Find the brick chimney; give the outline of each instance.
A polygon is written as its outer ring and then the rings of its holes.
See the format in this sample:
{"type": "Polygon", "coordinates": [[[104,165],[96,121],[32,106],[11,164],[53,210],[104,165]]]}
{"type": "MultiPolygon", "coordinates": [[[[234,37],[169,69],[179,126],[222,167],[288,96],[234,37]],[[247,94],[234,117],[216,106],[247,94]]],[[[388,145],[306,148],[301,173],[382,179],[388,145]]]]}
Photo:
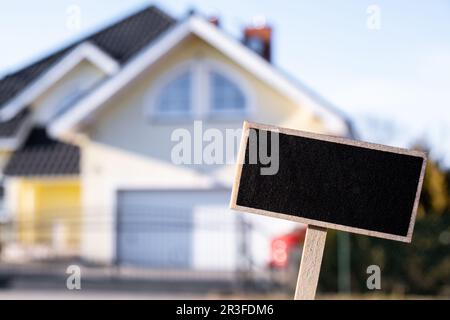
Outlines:
{"type": "Polygon", "coordinates": [[[252,24],[244,28],[243,35],[243,43],[249,48],[261,56],[268,61],[271,62],[271,45],[272,29],[266,22],[265,18],[259,18],[254,20],[252,24]]]}

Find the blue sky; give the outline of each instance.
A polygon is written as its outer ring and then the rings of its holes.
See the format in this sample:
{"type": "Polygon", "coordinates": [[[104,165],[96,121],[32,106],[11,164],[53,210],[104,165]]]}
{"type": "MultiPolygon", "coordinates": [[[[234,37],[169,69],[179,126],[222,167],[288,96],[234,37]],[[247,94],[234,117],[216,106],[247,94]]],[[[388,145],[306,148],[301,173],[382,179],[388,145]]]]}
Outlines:
{"type": "Polygon", "coordinates": [[[183,17],[189,8],[194,8],[207,15],[212,14],[220,16],[223,27],[227,32],[239,37],[243,26],[251,21],[256,16],[264,16],[274,28],[274,63],[313,88],[356,120],[365,139],[393,145],[406,146],[420,139],[428,141],[433,145],[433,156],[450,165],[450,1],[444,0],[422,1],[418,0],[374,1],[356,0],[338,1],[327,0],[309,1],[287,1],[185,0],[173,1],[115,0],[77,1],[53,0],[30,1],[16,0],[3,3],[0,15],[0,36],[3,48],[0,61],[0,74],[4,74],[112,21],[151,3],[156,4],[176,17],[183,17]],[[81,29],[67,28],[68,11],[73,4],[80,8],[81,29]],[[366,11],[373,4],[379,11],[379,29],[368,28],[367,21],[373,16],[366,11]],[[394,129],[383,122],[375,119],[386,119],[395,123],[394,129]]]}

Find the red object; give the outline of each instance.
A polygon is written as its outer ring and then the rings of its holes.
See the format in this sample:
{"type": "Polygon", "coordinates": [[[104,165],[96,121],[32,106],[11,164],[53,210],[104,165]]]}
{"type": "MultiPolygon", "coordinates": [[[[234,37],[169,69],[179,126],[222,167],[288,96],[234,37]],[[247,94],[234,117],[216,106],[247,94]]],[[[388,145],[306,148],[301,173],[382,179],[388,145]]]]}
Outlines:
{"type": "Polygon", "coordinates": [[[267,25],[260,25],[258,26],[249,26],[244,29],[243,34],[244,36],[243,43],[248,47],[254,51],[265,59],[270,62],[271,60],[271,54],[272,32],[272,28],[267,25]]]}
{"type": "Polygon", "coordinates": [[[289,260],[289,256],[292,250],[298,247],[304,241],[306,233],[306,227],[295,229],[295,230],[291,232],[277,237],[271,240],[271,246],[270,259],[269,266],[275,268],[284,268],[288,266],[289,260]]]}

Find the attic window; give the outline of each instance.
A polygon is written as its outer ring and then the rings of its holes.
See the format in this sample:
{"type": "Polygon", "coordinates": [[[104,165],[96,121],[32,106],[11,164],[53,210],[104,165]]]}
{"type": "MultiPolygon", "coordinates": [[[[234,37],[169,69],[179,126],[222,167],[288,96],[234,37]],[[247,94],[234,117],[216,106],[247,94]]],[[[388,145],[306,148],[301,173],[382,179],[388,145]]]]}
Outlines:
{"type": "Polygon", "coordinates": [[[233,82],[228,78],[224,75],[216,71],[210,72],[211,94],[211,106],[212,110],[221,112],[224,111],[237,111],[245,109],[246,101],[244,94],[237,84],[233,82]]]}
{"type": "Polygon", "coordinates": [[[191,60],[177,66],[155,82],[155,89],[150,92],[152,104],[151,110],[154,116],[158,119],[168,117],[173,120],[172,116],[184,118],[187,116],[195,117],[214,116],[231,116],[242,117],[243,113],[248,111],[249,107],[247,86],[237,73],[228,66],[208,59],[203,60],[191,60]]]}
{"type": "Polygon", "coordinates": [[[191,99],[192,80],[192,76],[190,71],[185,71],[177,76],[164,86],[160,92],[157,98],[156,105],[156,109],[157,113],[166,114],[171,114],[188,113],[191,109],[192,97],[191,99]]]}

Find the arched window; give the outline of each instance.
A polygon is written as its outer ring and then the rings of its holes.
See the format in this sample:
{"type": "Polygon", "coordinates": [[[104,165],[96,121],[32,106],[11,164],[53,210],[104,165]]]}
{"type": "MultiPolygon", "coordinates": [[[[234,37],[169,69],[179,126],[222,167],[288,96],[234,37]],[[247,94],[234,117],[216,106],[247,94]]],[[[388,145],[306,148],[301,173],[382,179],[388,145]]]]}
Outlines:
{"type": "Polygon", "coordinates": [[[164,86],[163,86],[161,90],[157,96],[156,103],[156,109],[157,113],[164,114],[172,114],[189,113],[192,108],[192,71],[186,71],[178,75],[164,86]]]}
{"type": "Polygon", "coordinates": [[[243,111],[246,106],[246,101],[245,96],[243,92],[236,83],[232,82],[231,80],[221,73],[216,71],[211,71],[209,75],[210,77],[210,84],[211,106],[212,111],[243,111]]]}
{"type": "Polygon", "coordinates": [[[210,115],[231,116],[241,117],[243,113],[248,111],[249,108],[248,87],[240,77],[238,73],[227,66],[211,60],[198,60],[194,61],[189,61],[181,65],[176,66],[174,70],[165,75],[156,82],[156,90],[151,92],[152,106],[152,110],[157,117],[174,116],[179,116],[184,119],[187,116],[201,117],[210,115]]]}

